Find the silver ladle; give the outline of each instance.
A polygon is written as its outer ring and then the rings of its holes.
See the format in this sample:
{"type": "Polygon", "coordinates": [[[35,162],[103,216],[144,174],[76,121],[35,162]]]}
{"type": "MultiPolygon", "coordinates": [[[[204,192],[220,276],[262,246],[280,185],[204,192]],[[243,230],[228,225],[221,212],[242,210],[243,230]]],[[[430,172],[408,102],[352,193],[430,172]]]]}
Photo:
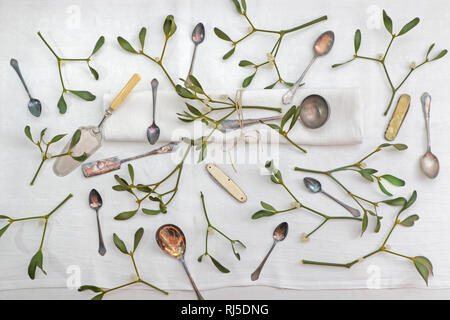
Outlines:
{"type": "Polygon", "coordinates": [[[430,115],[431,101],[431,97],[426,91],[421,97],[422,106],[425,120],[427,137],[427,152],[421,157],[420,163],[421,169],[425,175],[429,178],[434,178],[438,175],[439,171],[439,162],[437,158],[431,151],[430,128],[430,115]]]}
{"type": "Polygon", "coordinates": [[[290,89],[283,95],[282,100],[283,104],[291,104],[294,96],[302,81],[308,71],[317,58],[318,57],[325,55],[330,51],[333,46],[334,42],[334,35],[333,31],[326,31],[319,36],[315,42],[313,47],[314,55],[310,62],[300,77],[290,89]]]}

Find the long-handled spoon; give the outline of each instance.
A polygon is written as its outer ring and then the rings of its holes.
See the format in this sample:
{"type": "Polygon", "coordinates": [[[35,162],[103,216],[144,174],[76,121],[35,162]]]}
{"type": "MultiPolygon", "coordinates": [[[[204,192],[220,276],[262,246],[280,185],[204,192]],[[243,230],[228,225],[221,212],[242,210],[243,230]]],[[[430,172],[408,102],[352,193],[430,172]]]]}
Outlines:
{"type": "Polygon", "coordinates": [[[278,242],[282,241],[286,238],[288,231],[288,224],[287,222],[283,222],[276,227],[273,233],[273,238],[274,240],[272,246],[267,254],[261,263],[258,267],[251,275],[251,280],[254,281],[258,279],[262,270],[263,267],[272,251],[278,242]]]}
{"type": "Polygon", "coordinates": [[[10,59],[10,64],[17,73],[28,95],[30,99],[28,103],[28,108],[31,114],[36,117],[39,117],[42,109],[41,104],[39,100],[32,97],[26,85],[22,75],[19,67],[18,62],[16,59],[10,59]]]}
{"type": "Polygon", "coordinates": [[[159,247],[165,252],[175,258],[181,262],[189,279],[194,290],[197,296],[198,300],[204,300],[195,283],[186,265],[184,257],[185,252],[186,248],[186,239],[181,229],[173,224],[167,224],[161,226],[156,232],[156,241],[159,247]]]}
{"type": "Polygon", "coordinates": [[[427,152],[423,156],[420,161],[420,165],[422,170],[426,176],[430,178],[434,178],[438,175],[439,171],[439,162],[436,156],[431,152],[430,129],[430,119],[431,97],[426,91],[421,97],[422,106],[426,125],[427,139],[427,152]]]}
{"type": "Polygon", "coordinates": [[[330,51],[334,43],[334,35],[333,31],[326,31],[319,36],[315,42],[313,47],[314,55],[310,62],[300,77],[290,89],[283,95],[282,100],[283,104],[288,104],[292,103],[293,98],[295,94],[307,72],[317,58],[317,57],[325,55],[330,51]]]}
{"type": "Polygon", "coordinates": [[[191,83],[189,76],[192,75],[195,57],[196,55],[197,46],[204,41],[205,35],[205,29],[203,24],[202,23],[198,23],[195,27],[192,33],[192,40],[194,44],[194,49],[193,53],[190,67],[187,78],[186,79],[186,85],[188,88],[191,83]]]}
{"type": "Polygon", "coordinates": [[[305,185],[310,192],[314,193],[318,193],[320,192],[324,194],[339,204],[352,214],[355,217],[359,217],[361,214],[359,210],[348,205],[335,198],[329,194],[324,191],[323,190],[319,181],[313,178],[309,177],[305,177],[303,180],[305,185]]]}
{"type": "Polygon", "coordinates": [[[151,82],[153,99],[153,120],[152,124],[147,130],[147,136],[149,143],[153,145],[154,144],[156,143],[159,137],[160,133],[160,128],[156,125],[155,120],[156,100],[157,91],[158,85],[159,83],[157,79],[153,79],[151,82]]]}
{"type": "Polygon", "coordinates": [[[92,189],[89,195],[89,204],[91,208],[95,210],[96,214],[98,230],[99,238],[99,247],[98,251],[101,256],[105,256],[106,250],[104,243],[100,224],[98,211],[102,206],[103,203],[100,194],[94,189],[92,189]]]}

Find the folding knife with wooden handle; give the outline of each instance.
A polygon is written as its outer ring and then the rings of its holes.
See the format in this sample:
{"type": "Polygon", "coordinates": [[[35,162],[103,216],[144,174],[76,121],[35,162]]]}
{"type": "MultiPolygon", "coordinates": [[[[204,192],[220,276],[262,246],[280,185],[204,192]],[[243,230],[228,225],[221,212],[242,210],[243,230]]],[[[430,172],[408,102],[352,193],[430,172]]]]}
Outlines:
{"type": "Polygon", "coordinates": [[[247,200],[247,196],[235,182],[229,177],[216,165],[211,163],[206,165],[206,169],[208,172],[220,186],[221,186],[238,201],[243,203],[247,200]]]}

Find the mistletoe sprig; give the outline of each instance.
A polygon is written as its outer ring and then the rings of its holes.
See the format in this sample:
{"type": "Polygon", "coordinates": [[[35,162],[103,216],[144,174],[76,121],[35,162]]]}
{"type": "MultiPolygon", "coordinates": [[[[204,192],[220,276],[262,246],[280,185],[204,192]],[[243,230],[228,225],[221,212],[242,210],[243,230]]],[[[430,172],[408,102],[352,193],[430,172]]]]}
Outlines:
{"type": "Polygon", "coordinates": [[[39,268],[45,275],[47,274],[43,267],[43,254],[42,252],[47,228],[49,220],[54,213],[66,202],[74,195],[69,194],[64,200],[51,211],[48,214],[40,216],[35,216],[15,219],[4,215],[0,215],[0,221],[5,220],[7,221],[7,224],[0,229],[0,237],[4,234],[11,225],[16,222],[34,220],[39,220],[43,221],[44,227],[40,245],[38,250],[31,260],[28,267],[28,274],[31,279],[35,279],[36,269],[39,268]]]}
{"type": "Polygon", "coordinates": [[[391,106],[396,93],[402,86],[414,71],[426,64],[433,61],[439,60],[447,54],[447,50],[445,49],[441,51],[431,59],[429,56],[435,44],[431,44],[427,51],[426,55],[423,61],[417,65],[413,62],[410,64],[409,71],[403,79],[398,85],[394,85],[388,72],[386,65],[386,59],[390,48],[394,40],[395,39],[405,34],[415,27],[421,20],[417,17],[415,18],[402,27],[402,28],[396,35],[393,31],[393,23],[391,18],[387,14],[385,10],[383,10],[383,19],[384,25],[391,37],[390,41],[386,49],[384,54],[379,54],[376,58],[372,57],[362,56],[358,54],[361,42],[361,31],[357,29],[354,36],[354,54],[352,59],[342,63],[332,65],[333,68],[339,67],[357,59],[361,59],[373,61],[381,64],[392,92],[388,105],[384,113],[386,116],[391,106]]]}
{"type": "Polygon", "coordinates": [[[138,270],[134,257],[135,253],[142,238],[144,234],[144,228],[139,228],[136,232],[134,236],[134,243],[133,250],[128,251],[128,250],[124,242],[114,233],[113,238],[114,243],[118,250],[119,250],[124,254],[130,256],[132,261],[135,273],[133,281],[113,288],[107,289],[91,285],[84,285],[79,288],[78,291],[84,291],[89,290],[98,294],[90,300],[103,300],[104,295],[112,291],[132,285],[140,283],[159,291],[164,294],[168,295],[169,293],[157,287],[142,279],[138,270]]]}
{"type": "Polygon", "coordinates": [[[59,57],[56,53],[47,42],[44,38],[40,32],[38,32],[38,35],[48,48],[55,57],[57,61],[58,68],[62,89],[62,93],[57,105],[60,113],[63,114],[67,111],[67,104],[64,98],[64,94],[68,92],[86,101],[93,101],[97,97],[90,92],[82,90],[74,90],[66,88],[62,75],[61,64],[66,61],[81,62],[86,62],[87,65],[94,78],[97,80],[99,79],[99,75],[97,71],[90,65],[91,58],[103,45],[105,41],[104,36],[101,36],[97,41],[91,53],[87,58],[83,58],[71,59],[59,57]]]}
{"type": "Polygon", "coordinates": [[[238,13],[243,16],[249,25],[249,32],[239,39],[234,41],[224,32],[220,29],[216,27],[214,31],[217,37],[230,43],[232,47],[223,57],[224,61],[234,54],[237,45],[244,40],[256,33],[265,33],[279,35],[271,51],[267,55],[267,60],[261,63],[254,63],[248,60],[242,60],[239,62],[239,66],[244,67],[249,67],[254,69],[253,73],[243,80],[242,86],[247,87],[249,86],[256,74],[259,68],[265,65],[273,66],[275,68],[278,79],[273,83],[264,88],[267,89],[272,89],[275,85],[279,83],[289,87],[293,85],[293,83],[285,81],[282,77],[278,66],[276,62],[276,58],[278,54],[281,43],[285,35],[308,27],[322,21],[327,20],[327,16],[322,16],[314,20],[292,28],[279,30],[269,30],[255,27],[255,26],[247,15],[247,6],[245,0],[232,0],[238,13]]]}
{"type": "Polygon", "coordinates": [[[316,215],[322,218],[324,220],[315,229],[307,234],[302,234],[302,241],[308,241],[310,236],[318,230],[328,222],[335,220],[348,220],[364,222],[362,218],[355,217],[349,216],[330,216],[316,210],[307,206],[303,203],[298,200],[298,199],[285,184],[282,177],[281,171],[274,166],[273,161],[266,161],[265,167],[269,170],[270,174],[270,178],[272,182],[283,187],[288,194],[290,195],[294,202],[292,203],[291,207],[287,209],[279,210],[267,203],[263,201],[260,202],[263,209],[258,211],[252,215],[252,219],[258,219],[264,217],[272,216],[278,214],[288,212],[299,209],[303,209],[307,211],[312,214],[316,215]]]}
{"type": "Polygon", "coordinates": [[[209,257],[215,266],[220,272],[224,273],[228,273],[231,271],[225,267],[208,252],[208,238],[210,234],[215,231],[219,233],[223,237],[230,242],[233,253],[238,260],[240,260],[240,255],[235,248],[235,244],[238,244],[245,248],[247,247],[239,240],[234,240],[230,238],[217,228],[211,224],[207,212],[203,193],[201,191],[201,197],[203,209],[207,224],[205,244],[205,252],[198,257],[198,262],[202,262],[203,257],[209,256],[209,257]]]}
{"type": "Polygon", "coordinates": [[[393,196],[386,188],[381,181],[387,182],[395,186],[401,187],[405,185],[405,181],[390,174],[375,175],[379,171],[372,168],[367,168],[364,161],[371,157],[375,154],[389,147],[396,149],[394,150],[402,151],[408,149],[407,145],[398,143],[396,144],[384,143],[380,145],[373,151],[358,161],[349,165],[333,169],[326,171],[322,171],[296,167],[293,169],[297,171],[324,175],[329,177],[343,189],[357,204],[364,211],[362,229],[362,233],[366,230],[368,223],[368,215],[374,216],[377,220],[376,226],[374,232],[378,232],[380,230],[382,217],[378,215],[378,208],[381,203],[383,203],[394,206],[399,206],[403,205],[402,198],[397,198],[378,201],[369,200],[358,195],[352,192],[338,179],[334,175],[334,173],[347,171],[359,173],[364,179],[372,183],[376,181],[380,190],[386,195],[390,197],[393,196]]]}
{"type": "Polygon", "coordinates": [[[45,161],[50,159],[57,158],[64,156],[69,156],[75,160],[81,162],[85,161],[87,158],[86,152],[81,155],[74,155],[71,150],[79,141],[81,137],[81,131],[78,129],[72,137],[71,141],[70,146],[67,152],[61,154],[53,155],[49,152],[50,146],[64,138],[67,134],[59,134],[53,137],[50,141],[46,142],[44,139],[47,128],[43,129],[40,134],[39,140],[34,141],[31,132],[31,128],[27,125],[24,130],[25,134],[32,143],[36,145],[39,149],[41,153],[42,159],[38,168],[34,175],[30,185],[33,185],[45,161]]]}
{"type": "Polygon", "coordinates": [[[417,194],[415,190],[409,199],[399,198],[401,203],[401,208],[395,217],[395,221],[389,232],[380,247],[362,257],[347,263],[341,263],[323,262],[308,260],[302,260],[303,264],[317,265],[350,268],[357,263],[362,262],[367,258],[378,253],[384,252],[393,255],[401,257],[412,261],[417,270],[428,286],[428,280],[430,273],[433,274],[433,266],[429,259],[424,256],[419,256],[411,257],[392,251],[390,247],[387,243],[392,233],[397,226],[412,227],[419,218],[419,216],[415,214],[409,216],[402,220],[400,220],[400,215],[406,210],[413,205],[417,198],[417,194]]]}

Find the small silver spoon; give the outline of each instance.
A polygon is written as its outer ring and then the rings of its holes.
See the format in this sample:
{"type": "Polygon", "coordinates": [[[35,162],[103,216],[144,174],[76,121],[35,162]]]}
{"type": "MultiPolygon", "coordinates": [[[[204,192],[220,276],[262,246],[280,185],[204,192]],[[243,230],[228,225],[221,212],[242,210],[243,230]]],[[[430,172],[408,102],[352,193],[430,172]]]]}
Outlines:
{"type": "Polygon", "coordinates": [[[28,108],[31,114],[36,117],[39,117],[42,109],[41,104],[39,100],[32,97],[26,85],[22,75],[19,67],[18,62],[16,59],[10,59],[10,64],[17,73],[28,95],[30,99],[28,103],[28,108]]]}
{"type": "Polygon", "coordinates": [[[267,254],[261,263],[258,267],[251,275],[251,280],[254,281],[258,280],[263,267],[272,251],[278,242],[283,241],[286,237],[288,233],[288,224],[287,222],[283,222],[276,227],[273,233],[273,238],[274,240],[272,246],[267,254]]]}
{"type": "Polygon", "coordinates": [[[326,31],[319,36],[315,42],[313,47],[314,55],[310,62],[300,77],[290,89],[283,95],[282,100],[283,104],[291,104],[294,96],[302,81],[308,71],[316,59],[320,56],[326,55],[330,51],[333,46],[335,37],[333,31],[326,31]]]}
{"type": "Polygon", "coordinates": [[[175,225],[171,224],[167,224],[161,226],[156,232],[156,241],[159,247],[165,252],[171,256],[175,258],[181,262],[189,279],[194,290],[197,296],[198,300],[204,300],[193,279],[186,265],[184,256],[186,249],[186,239],[181,229],[175,225]]]}
{"type": "Polygon", "coordinates": [[[192,75],[195,57],[196,55],[197,46],[204,41],[205,35],[205,29],[203,23],[198,23],[193,30],[192,35],[192,40],[194,44],[194,49],[193,53],[190,67],[187,78],[186,79],[186,85],[188,88],[191,84],[191,80],[190,82],[189,76],[192,75]]]}
{"type": "Polygon", "coordinates": [[[101,256],[105,256],[106,250],[104,243],[100,224],[98,211],[102,206],[103,203],[100,194],[94,189],[92,189],[89,195],[89,203],[90,207],[96,211],[97,224],[98,228],[99,240],[99,247],[98,251],[101,256]]]}
{"type": "Polygon", "coordinates": [[[305,185],[310,192],[314,193],[318,193],[320,192],[324,194],[339,204],[352,214],[355,217],[359,217],[361,214],[359,210],[348,205],[335,198],[329,194],[324,191],[323,190],[319,181],[313,178],[309,177],[305,177],[303,180],[305,185]]]}
{"type": "Polygon", "coordinates": [[[420,161],[420,165],[423,172],[428,178],[434,178],[438,175],[439,171],[439,162],[437,158],[431,151],[430,128],[430,115],[431,101],[431,97],[426,91],[421,97],[422,106],[425,120],[427,137],[427,152],[423,156],[420,161]]]}
{"type": "Polygon", "coordinates": [[[152,145],[156,143],[159,137],[160,133],[160,128],[156,125],[155,120],[156,100],[157,91],[158,85],[159,83],[157,79],[153,79],[151,82],[153,98],[153,120],[152,124],[147,130],[147,137],[150,144],[152,145]]]}

